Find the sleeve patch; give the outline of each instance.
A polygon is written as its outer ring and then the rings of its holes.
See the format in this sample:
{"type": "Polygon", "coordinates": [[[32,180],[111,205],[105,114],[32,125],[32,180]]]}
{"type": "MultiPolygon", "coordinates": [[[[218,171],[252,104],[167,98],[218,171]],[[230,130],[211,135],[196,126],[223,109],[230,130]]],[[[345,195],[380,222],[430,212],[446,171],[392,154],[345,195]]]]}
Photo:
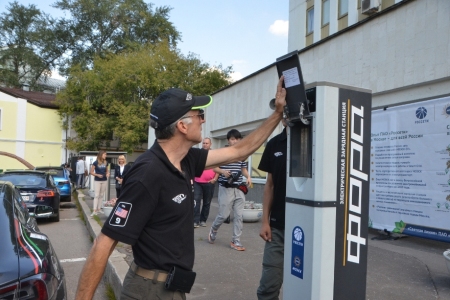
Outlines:
{"type": "Polygon", "coordinates": [[[124,227],[126,224],[131,212],[132,205],[131,203],[123,202],[119,202],[111,216],[109,221],[109,225],[119,227],[124,227]]]}

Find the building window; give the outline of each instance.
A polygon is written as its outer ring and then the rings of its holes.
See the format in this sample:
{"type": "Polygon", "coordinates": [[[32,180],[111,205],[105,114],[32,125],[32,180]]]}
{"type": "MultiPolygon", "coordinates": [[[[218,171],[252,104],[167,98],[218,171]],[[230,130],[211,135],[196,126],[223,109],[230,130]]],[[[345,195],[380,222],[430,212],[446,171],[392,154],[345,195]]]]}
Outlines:
{"type": "Polygon", "coordinates": [[[339,18],[340,18],[348,14],[348,0],[339,0],[339,18]]]}
{"type": "Polygon", "coordinates": [[[307,31],[307,35],[308,35],[314,32],[314,7],[313,7],[308,10],[307,11],[307,25],[306,27],[307,31]]]}
{"type": "MultiPolygon", "coordinates": [[[[248,168],[249,174],[252,179],[253,182],[254,180],[255,179],[260,179],[265,180],[266,178],[266,172],[259,170],[258,167],[260,162],[265,148],[265,144],[264,144],[250,156],[248,160],[248,168]]],[[[255,183],[262,183],[257,180],[255,183]]]]}
{"type": "Polygon", "coordinates": [[[323,0],[322,7],[322,26],[329,24],[330,18],[330,0],[323,0]]]}

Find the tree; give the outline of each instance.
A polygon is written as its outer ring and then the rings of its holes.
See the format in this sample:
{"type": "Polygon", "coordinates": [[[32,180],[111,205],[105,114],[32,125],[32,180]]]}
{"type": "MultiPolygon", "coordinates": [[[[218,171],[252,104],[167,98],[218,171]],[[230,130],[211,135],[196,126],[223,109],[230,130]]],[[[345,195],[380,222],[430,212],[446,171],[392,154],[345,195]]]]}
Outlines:
{"type": "Polygon", "coordinates": [[[9,86],[18,87],[25,84],[35,88],[37,80],[43,75],[44,77],[51,75],[51,71],[56,67],[58,61],[70,46],[72,40],[68,25],[65,21],[52,19],[49,15],[42,13],[35,5],[23,6],[16,1],[9,4],[7,8],[8,12],[0,14],[0,81],[9,86]]]}
{"type": "Polygon", "coordinates": [[[129,49],[135,49],[146,43],[156,44],[166,39],[172,47],[176,47],[176,43],[180,38],[180,34],[168,19],[171,8],[164,6],[152,9],[153,4],[147,4],[142,0],[59,0],[54,5],[55,7],[69,12],[72,17],[66,21],[71,23],[77,38],[71,49],[71,54],[59,71],[65,73],[68,67],[77,64],[83,69],[92,68],[93,59],[97,56],[104,58],[110,53],[116,53],[129,49]]]}
{"type": "Polygon", "coordinates": [[[113,138],[120,140],[120,147],[127,152],[132,152],[135,147],[147,140],[150,107],[153,100],[163,91],[172,87],[177,87],[188,91],[196,95],[209,94],[229,84],[230,80],[231,67],[224,68],[220,65],[216,67],[212,67],[193,54],[184,56],[178,50],[171,47],[168,42],[163,42],[156,45],[149,44],[138,49],[125,51],[118,55],[108,55],[104,58],[97,57],[93,62],[93,70],[86,70],[80,65],[73,67],[70,71],[66,89],[57,94],[57,100],[60,106],[59,113],[64,121],[68,116],[72,122],[72,128],[78,133],[76,138],[68,139],[67,144],[68,148],[78,151],[89,149],[94,150],[109,146],[109,141],[113,138]]]}

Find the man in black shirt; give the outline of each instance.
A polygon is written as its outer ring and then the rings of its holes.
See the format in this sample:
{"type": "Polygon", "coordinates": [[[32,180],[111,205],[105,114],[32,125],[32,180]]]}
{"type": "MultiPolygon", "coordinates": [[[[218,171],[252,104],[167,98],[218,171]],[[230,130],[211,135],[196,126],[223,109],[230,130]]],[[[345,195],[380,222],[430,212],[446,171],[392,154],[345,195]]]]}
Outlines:
{"type": "Polygon", "coordinates": [[[201,128],[205,121],[203,109],[213,101],[210,96],[196,97],[180,89],[169,89],[158,96],[153,102],[150,115],[151,123],[157,139],[152,147],[138,158],[129,171],[123,182],[121,197],[94,243],[79,280],[76,299],[91,299],[102,276],[109,256],[118,242],[131,244],[135,260],[131,265],[124,281],[121,299],[185,299],[185,292],[166,290],[164,284],[170,270],[174,267],[191,278],[194,261],[194,243],[193,212],[194,205],[193,184],[195,176],[200,176],[204,169],[216,167],[246,158],[260,147],[281,120],[285,101],[286,90],[282,88],[283,76],[277,84],[276,103],[276,110],[263,124],[239,143],[233,146],[209,151],[192,147],[202,141],[201,128]]]}
{"type": "MultiPolygon", "coordinates": [[[[269,141],[264,151],[258,168],[268,173],[263,195],[263,211],[262,224],[260,232],[260,236],[266,241],[264,250],[262,275],[260,281],[260,285],[257,291],[258,300],[274,299],[278,299],[283,280],[284,248],[285,208],[286,184],[286,156],[287,144],[286,127],[282,132],[269,141]]],[[[284,120],[282,125],[286,126],[284,120]]]]}

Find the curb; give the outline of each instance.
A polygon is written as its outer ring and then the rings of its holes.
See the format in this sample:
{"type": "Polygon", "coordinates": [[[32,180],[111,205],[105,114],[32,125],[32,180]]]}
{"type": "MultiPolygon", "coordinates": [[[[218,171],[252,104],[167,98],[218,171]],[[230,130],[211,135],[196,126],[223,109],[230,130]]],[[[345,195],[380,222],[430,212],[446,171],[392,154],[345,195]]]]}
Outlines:
{"type": "MultiPolygon", "coordinates": [[[[106,282],[110,285],[114,292],[117,300],[121,293],[122,285],[124,279],[129,268],[129,266],[125,260],[126,255],[122,254],[116,250],[113,250],[108,260],[103,277],[106,282]]],[[[84,218],[86,226],[90,235],[94,239],[99,235],[101,231],[101,227],[96,220],[90,217],[91,211],[86,202],[82,200],[85,196],[81,191],[77,191],[78,195],[78,201],[80,204],[84,218]]]]}

